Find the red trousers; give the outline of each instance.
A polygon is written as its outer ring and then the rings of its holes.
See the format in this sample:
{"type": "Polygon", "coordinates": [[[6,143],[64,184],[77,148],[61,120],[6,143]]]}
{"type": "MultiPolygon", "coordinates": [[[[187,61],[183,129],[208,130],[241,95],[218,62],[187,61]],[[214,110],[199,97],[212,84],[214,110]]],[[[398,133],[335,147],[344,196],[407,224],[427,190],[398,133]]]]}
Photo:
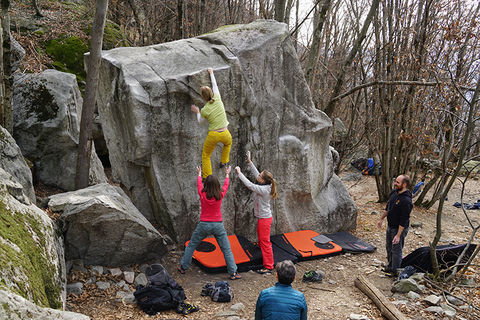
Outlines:
{"type": "Polygon", "coordinates": [[[274,260],[272,246],[270,239],[270,234],[272,221],[272,217],[268,218],[258,219],[257,226],[257,231],[258,243],[262,253],[263,261],[264,268],[269,269],[274,269],[274,260]]]}

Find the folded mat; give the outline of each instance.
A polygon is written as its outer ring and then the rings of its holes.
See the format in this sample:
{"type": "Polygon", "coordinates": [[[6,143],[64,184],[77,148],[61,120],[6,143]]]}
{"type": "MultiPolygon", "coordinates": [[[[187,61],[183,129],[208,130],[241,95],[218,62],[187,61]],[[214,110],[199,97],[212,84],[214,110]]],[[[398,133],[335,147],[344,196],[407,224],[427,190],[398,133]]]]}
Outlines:
{"type": "Polygon", "coordinates": [[[353,253],[368,253],[376,251],[376,247],[356,237],[348,232],[343,231],[339,232],[330,234],[323,234],[329,238],[335,243],[342,247],[344,252],[353,253]]]}

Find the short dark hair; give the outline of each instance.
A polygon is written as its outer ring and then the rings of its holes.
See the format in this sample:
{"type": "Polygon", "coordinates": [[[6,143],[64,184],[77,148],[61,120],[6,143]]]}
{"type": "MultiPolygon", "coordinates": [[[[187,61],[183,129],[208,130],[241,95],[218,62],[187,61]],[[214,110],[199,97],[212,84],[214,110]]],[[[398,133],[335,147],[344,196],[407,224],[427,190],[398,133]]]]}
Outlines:
{"type": "Polygon", "coordinates": [[[296,273],[296,269],[295,266],[292,261],[288,260],[286,260],[281,262],[276,265],[276,269],[278,278],[278,281],[282,284],[289,285],[294,281],[296,273]]]}
{"type": "Polygon", "coordinates": [[[404,174],[405,175],[402,175],[403,180],[401,181],[406,184],[406,188],[409,189],[411,188],[411,180],[409,176],[404,174]]]}

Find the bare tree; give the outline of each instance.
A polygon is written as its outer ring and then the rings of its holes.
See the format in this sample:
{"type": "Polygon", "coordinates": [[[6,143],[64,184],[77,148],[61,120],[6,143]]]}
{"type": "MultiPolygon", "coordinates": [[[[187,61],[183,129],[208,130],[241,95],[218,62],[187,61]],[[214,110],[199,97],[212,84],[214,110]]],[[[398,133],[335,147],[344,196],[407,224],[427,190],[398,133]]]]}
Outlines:
{"type": "Polygon", "coordinates": [[[88,186],[92,147],[92,136],[93,120],[98,82],[101,59],[101,54],[104,30],[105,26],[108,4],[108,0],[96,0],[96,10],[92,28],[90,51],[87,61],[87,72],[85,96],[82,108],[82,115],[81,120],[78,153],[77,160],[75,186],[77,190],[88,186]]]}
{"type": "Polygon", "coordinates": [[[10,2],[9,0],[1,0],[0,43],[2,44],[2,48],[0,48],[0,125],[12,133],[13,128],[13,115],[11,101],[12,91],[11,87],[13,81],[12,77],[11,58],[11,51],[10,18],[9,14],[10,2]]]}
{"type": "Polygon", "coordinates": [[[38,4],[38,0],[32,0],[32,4],[35,11],[35,16],[38,17],[43,17],[43,13],[42,15],[40,8],[38,4]]]}
{"type": "Polygon", "coordinates": [[[275,0],[275,20],[276,20],[280,22],[285,22],[286,1],[287,0],[275,0]]]}
{"type": "Polygon", "coordinates": [[[475,129],[477,119],[476,117],[478,110],[478,102],[480,98],[480,78],[477,82],[476,90],[470,100],[466,100],[468,107],[468,116],[465,124],[466,126],[461,142],[458,157],[457,164],[452,173],[450,173],[450,178],[447,184],[442,185],[440,188],[441,189],[436,218],[436,233],[430,245],[431,249],[431,255],[433,271],[434,275],[438,277],[440,273],[437,257],[435,253],[442,234],[442,225],[443,209],[446,197],[456,179],[460,174],[461,170],[464,165],[465,157],[468,148],[471,144],[471,138],[475,129]]]}
{"type": "Polygon", "coordinates": [[[352,63],[355,57],[360,49],[362,45],[363,41],[367,35],[367,32],[376,13],[380,0],[373,0],[368,14],[365,20],[362,28],[349,54],[341,66],[340,74],[337,76],[337,80],[333,90],[332,98],[325,108],[324,107],[324,112],[328,115],[332,116],[335,106],[336,102],[332,99],[339,94],[342,88],[344,82],[347,69],[352,63]]]}
{"type": "Polygon", "coordinates": [[[322,33],[326,18],[328,9],[329,9],[332,1],[330,0],[323,0],[318,3],[318,8],[315,14],[315,19],[316,23],[314,28],[312,42],[310,46],[310,50],[308,56],[307,61],[304,68],[305,73],[305,77],[309,85],[312,86],[312,82],[314,78],[314,74],[317,63],[319,57],[322,33]]]}

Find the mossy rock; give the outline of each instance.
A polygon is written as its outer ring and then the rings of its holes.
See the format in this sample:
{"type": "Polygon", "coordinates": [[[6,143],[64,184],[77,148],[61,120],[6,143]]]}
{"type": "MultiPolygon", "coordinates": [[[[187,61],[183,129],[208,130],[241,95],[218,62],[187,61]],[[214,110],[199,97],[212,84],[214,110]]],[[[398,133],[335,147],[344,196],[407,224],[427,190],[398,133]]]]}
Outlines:
{"type": "Polygon", "coordinates": [[[62,308],[61,290],[56,277],[57,266],[46,256],[52,253],[47,251],[49,246],[47,242],[55,234],[52,225],[43,225],[42,220],[29,213],[30,208],[22,212],[13,211],[5,200],[6,195],[0,193],[0,288],[13,292],[43,307],[62,308]]]}
{"type": "MultiPolygon", "coordinates": [[[[122,31],[119,25],[109,20],[107,20],[105,25],[103,38],[103,42],[102,49],[105,50],[109,50],[118,47],[124,47],[129,46],[126,35],[122,31]]],[[[92,26],[91,25],[84,31],[90,35],[92,26]]]]}
{"type": "Polygon", "coordinates": [[[87,41],[76,36],[71,36],[69,37],[63,37],[51,40],[46,43],[46,52],[54,61],[52,64],[55,69],[65,72],[73,73],[77,76],[78,80],[84,80],[86,76],[84,65],[84,54],[89,51],[87,41]]]}
{"type": "Polygon", "coordinates": [[[129,46],[126,35],[122,31],[119,25],[111,21],[107,20],[104,31],[103,44],[103,50],[109,50],[118,47],[122,47],[129,46]]]}

